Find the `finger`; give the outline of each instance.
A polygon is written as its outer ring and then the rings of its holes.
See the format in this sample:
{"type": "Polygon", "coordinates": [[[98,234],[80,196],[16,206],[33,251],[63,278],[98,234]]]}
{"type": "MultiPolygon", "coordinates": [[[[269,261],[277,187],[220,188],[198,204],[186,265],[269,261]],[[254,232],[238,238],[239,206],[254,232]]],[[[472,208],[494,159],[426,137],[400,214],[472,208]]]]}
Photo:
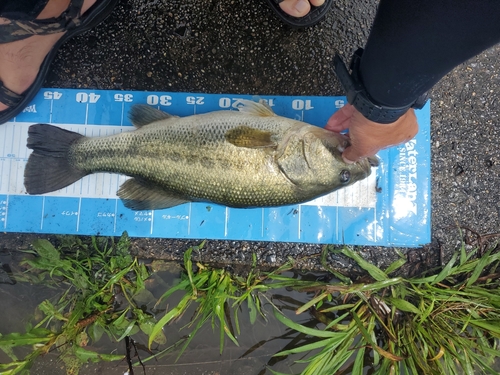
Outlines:
{"type": "Polygon", "coordinates": [[[358,160],[351,160],[349,157],[349,153],[351,152],[347,152],[353,147],[347,147],[342,154],[342,158],[345,163],[348,164],[352,164],[356,162],[358,160]]]}
{"type": "Polygon", "coordinates": [[[347,147],[342,154],[342,156],[345,162],[349,164],[358,161],[363,158],[371,156],[374,156],[379,150],[372,147],[368,150],[362,150],[355,146],[356,145],[352,145],[348,147],[347,147]]]}
{"type": "Polygon", "coordinates": [[[342,154],[342,157],[344,161],[348,164],[351,164],[361,159],[361,156],[359,156],[355,149],[351,146],[349,147],[347,147],[342,154]]]}
{"type": "Polygon", "coordinates": [[[353,106],[347,103],[346,105],[333,114],[327,122],[325,129],[337,132],[341,132],[349,127],[350,121],[355,110],[353,106]]]}

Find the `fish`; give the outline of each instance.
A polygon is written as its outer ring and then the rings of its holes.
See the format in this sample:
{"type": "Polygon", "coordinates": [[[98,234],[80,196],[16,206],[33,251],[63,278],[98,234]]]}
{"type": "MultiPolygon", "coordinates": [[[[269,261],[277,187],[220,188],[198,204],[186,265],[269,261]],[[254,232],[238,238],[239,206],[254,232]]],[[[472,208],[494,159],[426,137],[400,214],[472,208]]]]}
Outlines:
{"type": "Polygon", "coordinates": [[[117,195],[126,207],[135,210],[152,210],[168,208],[189,202],[208,202],[238,208],[279,206],[303,203],[354,183],[367,177],[378,163],[376,158],[366,158],[351,164],[344,163],[341,153],[349,144],[349,137],[304,122],[276,115],[268,104],[244,100],[238,110],[224,110],[182,117],[174,116],[144,104],[132,105],[128,116],[136,129],[109,136],[89,137],[48,124],[36,124],[29,126],[27,146],[31,151],[24,173],[24,184],[28,194],[43,194],[65,188],[87,175],[98,172],[118,173],[131,177],[119,187],[117,195]]]}

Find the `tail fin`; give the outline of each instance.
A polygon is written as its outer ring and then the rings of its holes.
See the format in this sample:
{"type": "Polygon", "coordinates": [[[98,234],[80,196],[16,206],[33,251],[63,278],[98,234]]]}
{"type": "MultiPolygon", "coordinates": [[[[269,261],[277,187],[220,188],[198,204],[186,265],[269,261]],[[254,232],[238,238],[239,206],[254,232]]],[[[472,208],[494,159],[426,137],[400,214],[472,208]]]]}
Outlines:
{"type": "Polygon", "coordinates": [[[24,183],[26,190],[29,194],[42,194],[61,189],[73,183],[88,174],[88,172],[74,168],[68,161],[68,153],[72,144],[84,136],[80,134],[56,127],[51,125],[41,124],[36,124],[29,127],[28,134],[27,147],[34,150],[29,158],[25,169],[24,178],[24,183]]]}

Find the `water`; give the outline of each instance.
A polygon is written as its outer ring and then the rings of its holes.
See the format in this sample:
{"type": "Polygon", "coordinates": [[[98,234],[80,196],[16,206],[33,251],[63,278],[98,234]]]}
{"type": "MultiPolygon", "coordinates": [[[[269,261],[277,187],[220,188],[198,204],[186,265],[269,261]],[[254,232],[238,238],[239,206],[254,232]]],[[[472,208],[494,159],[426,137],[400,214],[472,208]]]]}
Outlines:
{"type": "MultiPolygon", "coordinates": [[[[133,364],[145,360],[144,368],[140,365],[134,368],[134,374],[160,375],[218,375],[227,374],[250,375],[271,375],[271,370],[288,374],[299,374],[307,365],[295,362],[315,354],[310,352],[287,356],[275,357],[276,353],[312,342],[310,337],[289,329],[275,318],[273,304],[292,320],[306,327],[324,329],[323,325],[309,311],[296,316],[295,310],[311,299],[312,293],[301,293],[284,288],[266,292],[262,308],[265,318],[259,316],[253,325],[250,321],[247,307],[244,303],[238,313],[240,332],[237,336],[238,346],[226,337],[223,353],[219,353],[219,327],[212,329],[210,321],[201,328],[183,354],[178,358],[179,350],[173,351],[159,358],[145,361],[151,354],[146,350],[148,339],[145,334],[139,333],[132,336],[133,341],[130,352],[133,364]]],[[[20,252],[13,255],[0,253],[0,301],[2,301],[2,319],[0,319],[0,333],[25,332],[28,325],[40,320],[42,315],[35,307],[46,299],[54,301],[66,288],[53,288],[21,282],[13,283],[15,279],[5,265],[11,265],[13,269],[19,269],[20,252]]],[[[141,301],[149,313],[156,314],[158,319],[165,314],[166,302],[156,309],[154,305],[157,299],[179,279],[182,269],[178,263],[164,263],[161,271],[157,271],[146,282],[148,289],[155,298],[141,301]]],[[[167,344],[160,347],[154,343],[152,349],[155,353],[183,339],[191,330],[187,326],[196,311],[194,304],[179,320],[165,327],[163,332],[167,338],[167,344]]],[[[60,352],[54,350],[37,360],[31,370],[31,374],[40,375],[66,375],[66,369],[60,358],[60,352]]],[[[130,375],[127,363],[124,359],[120,362],[87,363],[81,367],[80,374],[130,375]]],[[[86,349],[101,353],[126,354],[125,341],[114,342],[104,335],[98,342],[90,342],[86,349]]],[[[287,272],[282,275],[299,280],[317,280],[328,281],[325,274],[287,272]]],[[[176,292],[168,301],[169,310],[178,303],[182,297],[182,292],[176,292]]],[[[353,349],[351,359],[342,371],[343,375],[351,373],[351,366],[357,351],[353,349]]],[[[29,348],[15,349],[17,356],[22,358],[29,353],[29,348]]],[[[0,364],[11,362],[8,357],[0,350],[0,364]]],[[[377,369],[373,366],[365,366],[364,374],[372,374],[377,369]]],[[[492,366],[497,372],[500,368],[500,360],[492,366]]],[[[235,322],[232,318],[230,326],[235,327],[235,322]]]]}
{"type": "MultiPolygon", "coordinates": [[[[267,368],[286,373],[297,373],[306,366],[293,361],[302,357],[272,357],[295,341],[300,334],[289,330],[274,317],[272,305],[264,302],[263,309],[266,318],[259,317],[254,324],[250,323],[248,312],[245,303],[238,313],[240,333],[237,337],[239,347],[226,337],[223,353],[219,354],[219,330],[217,326],[213,331],[210,322],[203,326],[177,361],[178,349],[158,359],[153,359],[145,363],[145,370],[140,366],[134,368],[134,373],[151,375],[204,374],[208,375],[225,374],[239,374],[243,375],[272,374],[267,368]]],[[[0,322],[0,333],[25,332],[28,324],[33,324],[43,316],[36,310],[36,306],[46,299],[53,301],[68,287],[53,288],[21,282],[10,283],[16,279],[5,272],[0,272],[0,299],[2,303],[2,318],[0,322]]],[[[311,296],[282,288],[267,294],[268,298],[297,322],[309,326],[317,325],[315,321],[307,312],[295,317],[293,310],[306,302],[311,296]]],[[[179,264],[171,263],[168,271],[157,272],[148,282],[148,289],[157,298],[179,278],[181,270],[179,264]]],[[[60,352],[55,350],[37,359],[30,373],[35,375],[54,374],[66,374],[66,370],[60,358],[60,352]]],[[[191,306],[180,320],[163,328],[168,347],[188,334],[191,330],[186,327],[193,315],[196,306],[191,306]]],[[[126,361],[108,363],[86,364],[80,370],[80,374],[126,374],[128,370],[126,361]]],[[[125,342],[113,342],[104,335],[97,343],[90,342],[86,349],[103,353],[126,354],[125,342]]],[[[131,352],[133,362],[149,357],[148,353],[140,348],[147,348],[147,336],[140,333],[132,336],[137,349],[138,358],[133,348],[131,352]]],[[[0,261],[3,265],[8,264],[14,269],[19,268],[20,255],[13,257],[5,254],[0,256],[0,261]]],[[[305,279],[317,279],[320,275],[312,274],[300,274],[288,272],[287,276],[305,279]]],[[[169,308],[178,302],[182,294],[177,292],[168,300],[169,308]]],[[[14,350],[20,359],[29,352],[29,348],[14,350]]],[[[0,363],[7,363],[11,360],[0,350],[0,363]]],[[[164,311],[153,311],[153,302],[149,302],[146,307],[161,317],[164,311]]],[[[233,319],[232,323],[233,329],[235,324],[233,319]]],[[[153,351],[158,348],[153,345],[153,351]]]]}

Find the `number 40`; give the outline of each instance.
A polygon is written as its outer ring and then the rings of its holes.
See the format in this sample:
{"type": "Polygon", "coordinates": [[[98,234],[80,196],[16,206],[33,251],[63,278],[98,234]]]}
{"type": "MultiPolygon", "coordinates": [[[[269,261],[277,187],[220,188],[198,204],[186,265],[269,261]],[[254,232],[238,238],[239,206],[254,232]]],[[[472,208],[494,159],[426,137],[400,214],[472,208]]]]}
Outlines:
{"type": "Polygon", "coordinates": [[[91,93],[80,92],[76,94],[76,101],[79,103],[95,103],[99,100],[100,96],[99,94],[91,93]]]}

